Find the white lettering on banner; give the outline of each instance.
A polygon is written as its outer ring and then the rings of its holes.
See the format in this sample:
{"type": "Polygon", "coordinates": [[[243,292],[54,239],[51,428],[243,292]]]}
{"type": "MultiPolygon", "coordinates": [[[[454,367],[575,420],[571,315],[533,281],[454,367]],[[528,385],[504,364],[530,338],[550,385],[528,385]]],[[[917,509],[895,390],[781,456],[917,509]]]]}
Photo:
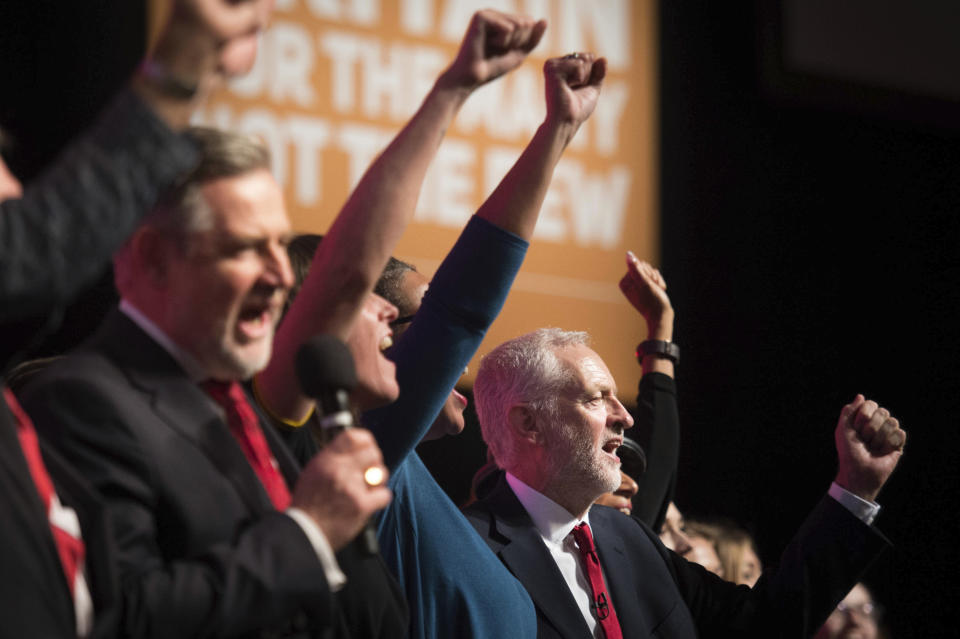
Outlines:
{"type": "Polygon", "coordinates": [[[295,196],[301,205],[313,205],[321,200],[322,173],[321,152],[327,145],[330,138],[330,125],[324,121],[316,118],[297,116],[292,116],[286,121],[285,131],[295,150],[294,161],[296,177],[294,184],[295,196]]]}
{"type": "Polygon", "coordinates": [[[323,19],[344,21],[363,26],[368,26],[376,24],[380,21],[381,9],[379,0],[306,0],[307,5],[314,16],[323,19]]]}
{"type": "Polygon", "coordinates": [[[256,136],[262,139],[270,151],[272,173],[280,184],[287,184],[288,176],[286,146],[287,141],[284,129],[277,116],[271,111],[264,109],[254,108],[246,111],[237,118],[230,128],[243,134],[256,136]]]}
{"type": "Polygon", "coordinates": [[[483,186],[483,194],[490,195],[509,170],[518,159],[522,151],[515,147],[496,147],[488,149],[484,157],[483,186]]]}
{"type": "Polygon", "coordinates": [[[343,113],[352,112],[355,106],[355,64],[365,47],[376,46],[377,42],[374,38],[365,38],[345,32],[331,30],[317,36],[321,51],[330,58],[331,84],[330,88],[331,104],[336,111],[343,113]]]}
{"type": "Polygon", "coordinates": [[[462,38],[466,28],[470,21],[473,14],[478,10],[488,8],[507,13],[518,13],[516,3],[511,0],[445,0],[442,5],[440,23],[440,36],[451,42],[459,42],[462,38]]]}
{"type": "Polygon", "coordinates": [[[400,5],[400,24],[403,31],[411,35],[417,35],[419,36],[428,35],[434,27],[434,0],[401,0],[400,5]]]}
{"type": "Polygon", "coordinates": [[[273,102],[280,102],[289,99],[304,107],[313,106],[315,96],[310,77],[314,67],[315,55],[309,31],[297,23],[277,20],[261,38],[258,54],[254,66],[249,73],[231,81],[229,87],[233,93],[246,98],[254,97],[266,91],[273,102]]]}
{"type": "Polygon", "coordinates": [[[594,0],[587,2],[580,0],[559,0],[559,14],[556,27],[558,31],[558,43],[562,51],[579,51],[592,50],[606,57],[612,69],[626,69],[630,64],[630,32],[631,24],[628,0],[594,0]]]}
{"type": "Polygon", "coordinates": [[[398,119],[402,111],[398,106],[402,101],[402,93],[405,85],[404,78],[407,63],[401,46],[388,46],[385,52],[379,43],[377,44],[364,48],[361,58],[362,66],[360,74],[361,98],[361,107],[364,115],[372,119],[379,117],[386,112],[394,119],[398,119]],[[384,108],[385,103],[388,108],[384,108]]]}
{"type": "Polygon", "coordinates": [[[560,210],[565,210],[566,231],[561,238],[544,237],[559,242],[572,235],[575,242],[582,246],[597,246],[607,249],[615,248],[621,240],[623,224],[627,208],[631,175],[627,166],[614,165],[606,172],[591,172],[584,169],[582,161],[565,158],[557,167],[548,198],[550,202],[552,223],[556,228],[544,229],[545,233],[557,234],[561,223],[560,210]]]}
{"type": "Polygon", "coordinates": [[[521,67],[510,74],[478,89],[465,104],[455,122],[456,131],[463,133],[474,133],[478,127],[482,127],[485,134],[499,140],[515,140],[529,138],[543,119],[545,114],[542,79],[534,70],[528,67],[521,67]]]}
{"type": "Polygon", "coordinates": [[[534,237],[538,240],[559,243],[566,241],[569,235],[568,228],[568,223],[565,213],[565,201],[563,195],[563,190],[560,185],[560,178],[555,173],[554,178],[551,182],[551,186],[545,197],[534,233],[534,237]]]}
{"type": "Polygon", "coordinates": [[[383,45],[379,40],[346,32],[330,30],[319,36],[318,40],[321,51],[330,57],[332,104],[337,111],[348,113],[356,110],[358,86],[360,107],[366,117],[377,118],[386,115],[396,121],[404,121],[414,112],[447,62],[447,55],[434,47],[427,46],[383,45]]]}
{"type": "MultiPolygon", "coordinates": [[[[271,151],[274,175],[283,186],[292,182],[294,199],[302,206],[313,206],[323,200],[323,152],[335,147],[347,154],[349,187],[353,189],[371,163],[396,134],[392,129],[351,122],[335,124],[323,119],[296,115],[283,117],[265,109],[254,108],[235,115],[227,105],[218,105],[197,114],[193,122],[261,137],[271,151]],[[290,150],[294,160],[292,175],[288,167],[290,150]]],[[[546,197],[535,234],[539,240],[559,243],[570,242],[586,247],[615,248],[621,240],[632,176],[625,165],[613,165],[605,170],[589,171],[580,160],[566,158],[559,164],[546,197]]],[[[459,229],[475,210],[480,200],[493,190],[521,154],[520,147],[494,147],[483,155],[482,193],[478,192],[475,176],[477,169],[477,150],[470,142],[448,138],[439,149],[437,157],[428,171],[415,216],[416,221],[459,229]]]]}
{"type": "Polygon", "coordinates": [[[415,214],[416,221],[433,223],[454,228],[461,228],[473,213],[477,206],[478,196],[475,175],[477,169],[476,150],[471,144],[448,138],[439,149],[438,154],[427,173],[418,208],[415,214]]]}
{"type": "MultiPolygon", "coordinates": [[[[510,13],[522,13],[529,16],[547,18],[550,25],[538,50],[540,56],[555,55],[568,52],[592,50],[606,57],[612,69],[628,69],[631,64],[630,42],[631,16],[630,0],[517,0],[448,0],[442,4],[438,35],[450,42],[459,42],[471,16],[476,10],[488,7],[510,13]]],[[[433,17],[418,15],[416,23],[412,17],[401,24],[416,24],[411,33],[422,34],[427,32],[426,23],[433,17]]],[[[420,5],[422,0],[408,0],[403,4],[420,5]]],[[[411,13],[420,6],[408,8],[411,13]]]]}
{"type": "Polygon", "coordinates": [[[338,148],[348,153],[348,177],[351,191],[354,188],[375,158],[389,143],[395,132],[368,125],[347,123],[343,124],[337,137],[338,148]]]}
{"type": "Polygon", "coordinates": [[[211,126],[261,138],[270,150],[272,171],[279,184],[286,186],[289,181],[287,149],[292,146],[295,160],[294,181],[294,194],[299,204],[307,206],[316,204],[322,197],[322,173],[321,152],[329,146],[332,133],[332,126],[323,119],[294,115],[286,118],[264,109],[251,109],[235,116],[228,105],[218,105],[207,111],[198,111],[193,118],[193,124],[211,126]]]}
{"type": "MultiPolygon", "coordinates": [[[[438,48],[425,45],[382,44],[379,39],[340,30],[328,30],[317,36],[318,48],[329,59],[330,85],[326,92],[335,111],[349,115],[359,110],[369,119],[389,118],[395,122],[404,122],[416,109],[447,62],[448,54],[438,48]]],[[[242,98],[254,98],[265,93],[273,103],[291,101],[302,107],[314,107],[319,93],[310,81],[317,61],[309,31],[293,22],[277,22],[263,38],[260,54],[251,73],[230,83],[231,91],[242,98]]],[[[479,132],[496,140],[516,140],[528,138],[543,119],[542,77],[528,64],[500,80],[480,88],[465,106],[454,124],[458,132],[471,134],[479,132]]],[[[570,150],[593,150],[604,156],[611,156],[618,149],[620,124],[629,100],[629,90],[624,82],[610,79],[605,83],[604,94],[595,114],[574,140],[570,150]]]]}
{"type": "Polygon", "coordinates": [[[630,173],[626,167],[615,165],[606,172],[586,172],[579,161],[568,159],[559,164],[547,195],[535,233],[535,238],[559,243],[571,241],[580,246],[614,249],[621,241],[630,183],[630,173]]]}
{"type": "Polygon", "coordinates": [[[298,25],[287,23],[276,23],[271,30],[273,45],[271,55],[270,94],[273,101],[280,101],[290,97],[302,106],[312,106],[314,99],[313,87],[310,82],[310,75],[314,67],[315,56],[310,37],[306,30],[298,25]]]}
{"type": "Polygon", "coordinates": [[[620,146],[620,127],[622,118],[629,99],[629,91],[625,83],[613,79],[604,83],[602,90],[602,97],[598,103],[593,115],[588,122],[592,123],[592,131],[594,135],[594,148],[597,153],[605,157],[614,154],[620,146]]]}
{"type": "Polygon", "coordinates": [[[450,62],[450,56],[441,50],[433,47],[423,46],[410,47],[410,58],[408,62],[410,74],[406,81],[408,88],[406,95],[407,101],[404,107],[403,119],[405,120],[414,113],[433,86],[437,78],[450,62]]]}
{"type": "MultiPolygon", "coordinates": [[[[630,186],[630,172],[625,166],[613,165],[607,173],[585,171],[581,161],[565,158],[558,166],[544,202],[534,234],[538,240],[562,243],[572,241],[579,246],[597,246],[607,249],[616,247],[621,240],[630,186]]],[[[498,147],[487,152],[484,159],[484,193],[491,193],[520,155],[520,150],[506,147],[498,147]]]]}

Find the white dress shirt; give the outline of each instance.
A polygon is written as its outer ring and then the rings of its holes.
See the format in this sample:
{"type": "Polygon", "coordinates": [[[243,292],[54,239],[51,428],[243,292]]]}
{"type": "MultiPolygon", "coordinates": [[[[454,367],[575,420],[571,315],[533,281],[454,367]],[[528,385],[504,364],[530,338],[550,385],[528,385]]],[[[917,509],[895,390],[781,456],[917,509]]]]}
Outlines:
{"type": "MultiPolygon", "coordinates": [[[[211,378],[195,358],[175,344],[157,325],[126,299],[120,301],[119,310],[123,313],[164,349],[182,368],[190,380],[198,384],[211,378]]],[[[338,565],[332,548],[322,530],[306,512],[292,506],[284,512],[297,523],[307,537],[321,564],[331,591],[340,590],[346,582],[346,577],[338,565]]],[[[221,410],[218,404],[216,409],[221,410]]]]}
{"type": "MultiPolygon", "coordinates": [[[[572,533],[574,527],[581,522],[563,507],[524,483],[510,473],[506,473],[507,482],[531,518],[545,545],[556,563],[588,626],[594,637],[601,639],[605,636],[591,607],[592,594],[589,580],[583,569],[581,555],[572,533]]],[[[582,521],[589,526],[589,511],[582,521]]],[[[616,601],[612,607],[616,609],[616,601]]]]}

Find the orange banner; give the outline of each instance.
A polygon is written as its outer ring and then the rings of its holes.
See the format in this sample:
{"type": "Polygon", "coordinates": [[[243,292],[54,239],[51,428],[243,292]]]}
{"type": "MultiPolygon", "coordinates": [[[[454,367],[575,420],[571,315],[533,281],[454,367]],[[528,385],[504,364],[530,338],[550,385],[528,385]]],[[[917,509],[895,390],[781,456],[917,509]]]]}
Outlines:
{"type": "Polygon", "coordinates": [[[629,401],[639,373],[632,348],[644,335],[643,321],[619,294],[617,283],[625,271],[624,254],[627,249],[656,264],[658,256],[655,179],[655,3],[651,0],[540,0],[488,2],[442,0],[278,0],[272,25],[264,36],[255,69],[213,98],[197,121],[261,136],[272,149],[275,175],[284,186],[294,229],[303,232],[324,232],[366,167],[417,107],[441,70],[452,60],[473,11],[486,7],[548,19],[549,26],[541,44],[518,70],[476,92],[462,110],[433,163],[421,195],[415,219],[395,253],[430,276],[457,237],[462,226],[508,170],[544,117],[542,64],[547,58],[575,51],[593,51],[608,58],[608,72],[597,108],[559,164],[537,228],[534,243],[504,310],[481,349],[481,354],[507,338],[545,325],[589,331],[629,401]]]}

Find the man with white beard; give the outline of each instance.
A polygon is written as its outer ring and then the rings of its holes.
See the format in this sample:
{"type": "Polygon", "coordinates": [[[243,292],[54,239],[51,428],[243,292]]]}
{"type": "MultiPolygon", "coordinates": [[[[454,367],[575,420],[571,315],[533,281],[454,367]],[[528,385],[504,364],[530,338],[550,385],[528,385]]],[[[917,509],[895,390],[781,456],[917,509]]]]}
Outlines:
{"type": "Polygon", "coordinates": [[[679,637],[809,637],[888,543],[871,524],[879,509],[874,500],[899,460],[906,436],[889,412],[860,396],[843,408],[835,432],[839,464],[836,480],[782,555],[779,569],[763,576],[753,589],[729,583],[667,550],[648,526],[610,507],[591,506],[598,496],[619,486],[621,464],[615,453],[633,420],[616,396],[617,386],[600,356],[587,346],[587,334],[545,328],[501,344],[483,359],[473,390],[484,439],[505,477],[489,495],[465,509],[468,519],[502,561],[526,587],[537,608],[539,637],[679,637]]]}

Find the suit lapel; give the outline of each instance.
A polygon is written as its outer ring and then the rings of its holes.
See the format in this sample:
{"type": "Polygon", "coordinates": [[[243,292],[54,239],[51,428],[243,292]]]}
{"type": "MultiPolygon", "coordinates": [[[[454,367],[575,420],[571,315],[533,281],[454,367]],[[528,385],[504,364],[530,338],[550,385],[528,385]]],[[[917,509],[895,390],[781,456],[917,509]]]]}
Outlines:
{"type": "Polygon", "coordinates": [[[158,416],[173,429],[202,450],[216,468],[234,487],[240,497],[255,515],[275,510],[262,485],[236,441],[230,433],[222,410],[203,391],[198,385],[189,380],[175,360],[126,316],[115,309],[93,341],[124,369],[133,384],[151,397],[151,405],[158,416]]]}
{"type": "Polygon", "coordinates": [[[529,516],[503,478],[487,500],[494,515],[494,529],[492,535],[502,546],[497,553],[515,576],[523,584],[540,612],[562,637],[577,638],[590,637],[591,633],[562,575],[529,516]]]}
{"type": "Polygon", "coordinates": [[[624,636],[648,636],[650,632],[642,616],[640,607],[630,600],[630,596],[637,592],[636,576],[634,572],[634,564],[627,552],[621,535],[616,534],[608,515],[615,514],[602,507],[592,507],[590,513],[591,529],[593,533],[597,550],[603,569],[607,588],[611,595],[624,636]]]}

